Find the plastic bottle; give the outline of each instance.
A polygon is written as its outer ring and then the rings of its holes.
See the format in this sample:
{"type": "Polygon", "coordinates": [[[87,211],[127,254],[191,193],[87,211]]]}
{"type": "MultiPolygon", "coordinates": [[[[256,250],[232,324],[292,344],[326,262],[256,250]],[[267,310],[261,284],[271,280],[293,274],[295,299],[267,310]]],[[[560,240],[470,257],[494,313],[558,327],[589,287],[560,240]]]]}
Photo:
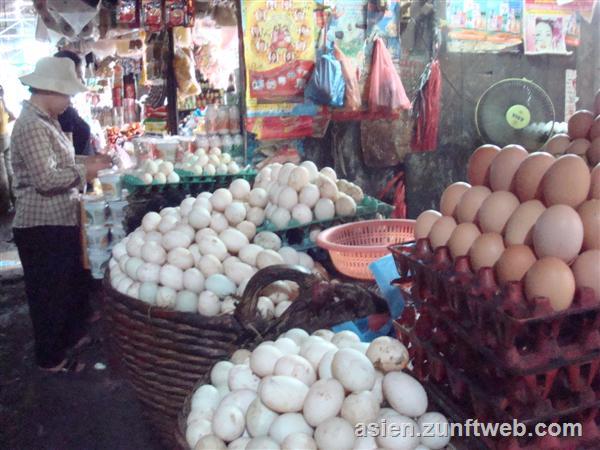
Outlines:
{"type": "Polygon", "coordinates": [[[239,133],[240,129],[240,111],[237,105],[229,106],[229,129],[230,133],[234,134],[239,133]]]}
{"type": "Polygon", "coordinates": [[[217,133],[217,119],[218,115],[215,105],[208,105],[206,111],[206,130],[208,134],[213,134],[217,133]]]}
{"type": "Polygon", "coordinates": [[[229,112],[228,107],[222,106],[218,109],[217,124],[217,132],[222,135],[229,133],[229,112]]]}

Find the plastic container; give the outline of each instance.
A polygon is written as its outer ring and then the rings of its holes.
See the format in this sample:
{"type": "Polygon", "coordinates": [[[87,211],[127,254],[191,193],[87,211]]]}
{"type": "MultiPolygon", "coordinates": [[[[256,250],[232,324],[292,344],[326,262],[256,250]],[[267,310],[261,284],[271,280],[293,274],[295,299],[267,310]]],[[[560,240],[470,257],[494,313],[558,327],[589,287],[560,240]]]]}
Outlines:
{"type": "Polygon", "coordinates": [[[120,200],[121,186],[121,173],[115,170],[109,169],[111,170],[102,170],[98,172],[98,178],[101,184],[104,197],[105,200],[108,201],[120,200]]]}
{"type": "Polygon", "coordinates": [[[110,230],[111,238],[111,246],[112,246],[124,239],[126,237],[126,233],[125,228],[121,225],[113,225],[110,230]]]}
{"type": "Polygon", "coordinates": [[[126,200],[116,201],[108,202],[109,209],[110,211],[111,223],[117,225],[122,223],[124,219],[125,212],[124,210],[128,203],[126,200]]]}
{"type": "Polygon", "coordinates": [[[179,145],[178,139],[164,139],[160,140],[156,140],[155,147],[160,159],[172,162],[176,162],[177,156],[177,152],[179,145]]]}
{"type": "Polygon", "coordinates": [[[234,105],[229,106],[229,132],[232,134],[236,134],[240,132],[240,111],[238,106],[234,105]]]}
{"type": "Polygon", "coordinates": [[[223,135],[229,133],[229,108],[226,106],[222,106],[218,109],[217,116],[217,133],[223,135]]]}
{"type": "Polygon", "coordinates": [[[104,225],[106,222],[106,203],[103,198],[99,200],[97,197],[87,196],[83,196],[83,203],[85,211],[86,221],[86,225],[104,225]]]}
{"type": "Polygon", "coordinates": [[[389,251],[388,246],[414,240],[414,220],[396,219],[386,219],[384,220],[372,220],[356,222],[337,226],[326,230],[320,233],[317,239],[317,245],[329,251],[333,263],[337,270],[349,277],[366,280],[375,279],[368,267],[370,263],[386,255],[389,251]]]}
{"type": "Polygon", "coordinates": [[[107,250],[109,246],[109,228],[105,226],[96,225],[86,227],[86,233],[88,245],[89,249],[98,249],[107,250]]]}
{"type": "Polygon", "coordinates": [[[206,109],[206,116],[205,114],[206,121],[206,130],[207,134],[215,134],[218,130],[217,126],[218,126],[217,122],[218,118],[218,111],[214,105],[208,105],[206,109]]]}
{"type": "Polygon", "coordinates": [[[107,263],[109,261],[111,254],[109,250],[101,249],[90,249],[88,253],[88,259],[90,264],[90,268],[91,274],[94,279],[100,279],[104,278],[104,273],[106,269],[107,263]]]}

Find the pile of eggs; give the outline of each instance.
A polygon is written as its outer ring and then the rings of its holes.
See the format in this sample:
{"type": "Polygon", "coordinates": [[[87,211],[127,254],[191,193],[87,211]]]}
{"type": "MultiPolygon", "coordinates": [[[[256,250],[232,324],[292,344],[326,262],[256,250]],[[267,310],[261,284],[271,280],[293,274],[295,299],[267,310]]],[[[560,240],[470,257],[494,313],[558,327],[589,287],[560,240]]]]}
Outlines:
{"type": "Polygon", "coordinates": [[[230,174],[234,175],[240,173],[240,166],[234,161],[232,161],[231,155],[223,152],[217,147],[213,147],[208,152],[202,148],[197,149],[194,153],[188,153],[184,156],[183,161],[173,164],[172,162],[159,159],[154,160],[150,159],[143,162],[139,168],[128,173],[137,178],[147,185],[153,184],[180,183],[180,177],[173,169],[180,169],[185,170],[199,176],[203,176],[225,175],[230,174]]]}
{"type": "Polygon", "coordinates": [[[314,450],[321,449],[352,450],[401,449],[422,450],[446,448],[450,440],[448,420],[439,412],[428,412],[428,397],[420,382],[402,371],[408,362],[408,351],[402,343],[390,337],[379,337],[369,344],[361,342],[357,335],[346,330],[335,334],[329,330],[319,330],[310,336],[303,329],[291,329],[274,341],[263,342],[253,351],[237,350],[228,361],[221,361],[214,366],[210,373],[211,384],[202,385],[192,395],[190,412],[187,418],[186,441],[193,450],[314,450]],[[382,432],[385,425],[397,427],[398,432],[382,432]]]}
{"type": "MultiPolygon", "coordinates": [[[[196,312],[205,316],[232,313],[249,280],[259,269],[280,264],[299,265],[309,269],[314,269],[314,263],[310,255],[285,246],[276,234],[266,231],[257,233],[256,225],[262,223],[264,213],[254,218],[252,204],[266,204],[266,200],[256,193],[245,179],[235,179],[227,189],[219,189],[212,193],[202,193],[196,197],[187,197],[177,208],[165,208],[159,212],[149,212],[143,217],[141,226],[113,247],[109,264],[111,284],[117,291],[156,306],[186,312],[196,312]]],[[[258,301],[258,309],[264,318],[280,317],[289,306],[297,293],[297,285],[289,282],[277,282],[258,301]]]]}
{"type": "Polygon", "coordinates": [[[591,288],[600,301],[600,278],[598,271],[600,264],[600,163],[591,170],[583,158],[572,153],[557,157],[545,152],[529,153],[519,145],[510,145],[501,149],[492,145],[485,145],[476,149],[469,159],[467,172],[468,182],[457,182],[447,187],[441,196],[440,211],[427,210],[418,217],[415,226],[416,239],[427,238],[433,249],[446,245],[453,259],[468,255],[472,270],[477,271],[483,267],[493,267],[500,286],[512,281],[523,281],[526,298],[547,297],[555,311],[564,310],[571,305],[578,287],[591,288]]]}
{"type": "Polygon", "coordinates": [[[319,171],[316,165],[310,161],[305,161],[298,165],[289,162],[284,164],[274,163],[269,165],[260,170],[255,181],[254,188],[261,189],[268,201],[265,207],[265,217],[278,229],[282,229],[295,222],[301,225],[307,224],[315,220],[321,221],[330,220],[337,216],[355,216],[357,211],[357,204],[361,203],[364,197],[362,189],[358,186],[345,180],[339,179],[334,169],[330,167],[325,167],[319,171]]]}
{"type": "Polygon", "coordinates": [[[222,152],[218,147],[212,147],[208,152],[203,148],[199,148],[193,153],[189,153],[185,155],[181,163],[177,163],[176,167],[180,169],[185,170],[199,176],[203,175],[207,176],[233,174],[234,175],[240,172],[240,167],[231,157],[229,153],[222,152]]]}
{"type": "Polygon", "coordinates": [[[553,136],[545,145],[544,150],[552,155],[575,154],[583,158],[592,167],[596,166],[600,161],[600,95],[597,94],[596,106],[597,110],[593,112],[586,110],[580,110],[574,113],[568,122],[568,133],[560,133],[553,136]]]}
{"type": "Polygon", "coordinates": [[[164,161],[160,159],[155,160],[146,160],[143,164],[140,169],[132,171],[129,174],[137,178],[147,185],[153,184],[180,183],[180,177],[174,170],[174,164],[169,161],[164,161]]]}

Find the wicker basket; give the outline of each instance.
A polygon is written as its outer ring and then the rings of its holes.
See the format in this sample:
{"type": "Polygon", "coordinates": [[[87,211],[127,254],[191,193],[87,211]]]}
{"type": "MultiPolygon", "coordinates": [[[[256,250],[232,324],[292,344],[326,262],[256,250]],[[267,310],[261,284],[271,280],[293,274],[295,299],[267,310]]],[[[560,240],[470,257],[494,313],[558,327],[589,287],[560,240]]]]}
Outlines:
{"type": "Polygon", "coordinates": [[[104,305],[108,331],[117,354],[123,362],[127,373],[141,403],[145,414],[168,448],[173,448],[177,418],[186,397],[199,379],[203,377],[217,361],[227,359],[238,348],[259,340],[278,335],[288,329],[299,326],[306,328],[307,317],[318,317],[314,324],[318,328],[327,323],[331,324],[387,310],[386,302],[371,293],[358,294],[355,288],[323,282],[308,271],[300,267],[282,266],[272,266],[258,272],[248,283],[243,297],[234,314],[208,317],[193,313],[185,313],[153,307],[141,301],[119,293],[111,287],[108,273],[104,280],[105,296],[104,305]],[[293,280],[300,285],[299,297],[278,320],[264,321],[257,312],[258,297],[263,288],[278,280],[293,280]],[[349,296],[349,301],[332,302],[332,295],[344,298],[349,296]],[[326,303],[332,303],[328,308],[322,308],[326,303]]]}
{"type": "MultiPolygon", "coordinates": [[[[278,322],[269,327],[260,335],[248,340],[236,348],[244,348],[252,350],[265,340],[275,340],[286,331],[292,328],[301,328],[310,333],[323,328],[330,328],[336,324],[373,314],[389,313],[388,305],[385,300],[372,291],[353,283],[321,282],[312,285],[310,298],[300,297],[294,301],[278,322]]],[[[179,446],[185,450],[191,450],[185,439],[187,425],[187,417],[191,409],[191,399],[196,389],[205,384],[210,382],[210,371],[206,371],[187,395],[178,415],[178,423],[175,432],[175,438],[179,446]]],[[[245,306],[252,307],[258,299],[261,288],[258,283],[253,286],[249,284],[245,294],[245,306]]]]}
{"type": "Polygon", "coordinates": [[[317,240],[317,244],[324,249],[328,250],[333,263],[337,270],[350,277],[365,280],[373,280],[374,278],[368,267],[370,263],[388,254],[390,245],[402,243],[414,240],[414,220],[398,219],[387,219],[385,220],[368,220],[345,224],[330,228],[320,233],[317,240]]]}

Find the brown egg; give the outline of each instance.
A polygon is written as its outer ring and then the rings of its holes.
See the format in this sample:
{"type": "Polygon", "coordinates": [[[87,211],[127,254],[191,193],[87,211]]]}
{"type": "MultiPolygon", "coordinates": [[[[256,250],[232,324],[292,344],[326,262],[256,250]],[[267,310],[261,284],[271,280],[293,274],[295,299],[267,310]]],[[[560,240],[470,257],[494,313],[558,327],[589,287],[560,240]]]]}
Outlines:
{"type": "Polygon", "coordinates": [[[600,199],[600,162],[591,170],[591,181],[590,190],[588,198],[593,199],[600,199]]]}
{"type": "Polygon", "coordinates": [[[580,205],[577,211],[581,218],[583,225],[584,231],[583,246],[583,250],[600,249],[600,199],[593,199],[585,202],[580,205]]]}
{"type": "Polygon", "coordinates": [[[490,189],[484,186],[474,186],[467,190],[463,195],[455,210],[455,216],[459,223],[468,222],[473,222],[476,220],[478,211],[484,201],[491,193],[490,189]]]}
{"type": "Polygon", "coordinates": [[[529,246],[523,245],[515,245],[507,248],[502,254],[495,266],[496,275],[499,282],[502,285],[510,281],[521,281],[529,269],[537,260],[534,253],[529,246]]]}
{"type": "Polygon", "coordinates": [[[447,243],[452,258],[455,259],[460,256],[468,255],[470,249],[473,243],[481,234],[478,228],[474,223],[460,223],[454,230],[447,243]]]}
{"type": "Polygon", "coordinates": [[[503,242],[502,236],[496,233],[483,233],[475,240],[469,252],[469,256],[472,268],[476,271],[483,267],[493,267],[501,256],[505,249],[503,242]]]}
{"type": "Polygon", "coordinates": [[[471,186],[470,184],[462,182],[457,182],[448,186],[444,191],[441,197],[440,202],[440,210],[443,215],[448,216],[453,216],[456,207],[460,200],[462,196],[471,186]]]}
{"type": "Polygon", "coordinates": [[[571,139],[586,138],[594,120],[594,115],[591,111],[585,110],[579,110],[572,115],[568,122],[568,133],[571,139]]]}
{"type": "Polygon", "coordinates": [[[572,266],[572,270],[574,274],[576,287],[588,287],[594,290],[596,299],[600,300],[600,278],[599,274],[600,266],[600,250],[594,249],[596,250],[588,250],[577,257],[572,266]]]}
{"type": "Polygon", "coordinates": [[[528,152],[522,147],[518,145],[508,145],[501,150],[501,151],[493,161],[490,167],[490,186],[493,191],[512,191],[514,176],[520,165],[528,156],[528,152]]]}
{"type": "Polygon", "coordinates": [[[587,152],[586,156],[589,164],[593,167],[599,163],[600,163],[600,137],[596,137],[591,143],[590,147],[587,152]]]}
{"type": "Polygon", "coordinates": [[[446,245],[452,233],[457,225],[455,220],[451,217],[447,216],[443,216],[436,221],[433,225],[430,232],[428,237],[432,248],[435,249],[442,246],[446,245]]]}
{"type": "Polygon", "coordinates": [[[568,308],[572,303],[575,292],[575,279],[571,270],[565,262],[557,258],[551,257],[545,257],[535,262],[526,274],[524,283],[526,298],[532,301],[535,297],[544,297],[548,298],[552,307],[556,311],[561,311],[568,308]]]}
{"type": "Polygon", "coordinates": [[[592,141],[600,137],[600,115],[597,115],[590,129],[589,134],[589,139],[592,141]]]}
{"type": "Polygon", "coordinates": [[[514,191],[518,198],[523,202],[534,199],[541,199],[541,182],[544,175],[551,165],[555,162],[555,158],[551,154],[544,152],[536,152],[529,155],[521,164],[514,177],[514,191]]]}
{"type": "Polygon", "coordinates": [[[433,225],[442,215],[438,211],[432,210],[426,210],[420,214],[417,218],[415,223],[414,230],[415,238],[418,239],[427,238],[431,229],[433,225]]]}
{"type": "Polygon", "coordinates": [[[497,156],[500,151],[500,147],[493,145],[482,145],[475,150],[470,156],[467,167],[467,179],[471,185],[480,185],[489,186],[489,170],[493,159],[497,156]]]}
{"type": "Polygon", "coordinates": [[[569,264],[579,253],[582,247],[584,230],[582,221],[578,213],[572,208],[566,205],[555,205],[546,209],[541,215],[534,226],[533,233],[533,247],[538,258],[542,258],[546,256],[550,256],[558,258],[569,264]]]}
{"type": "Polygon", "coordinates": [[[547,207],[558,204],[562,204],[577,208],[588,196],[591,180],[589,169],[585,161],[581,158],[575,155],[564,155],[556,160],[546,172],[542,181],[542,186],[543,200],[547,207]]]}
{"type": "Polygon", "coordinates": [[[550,138],[545,145],[545,150],[549,153],[553,155],[561,155],[565,153],[571,142],[569,135],[565,134],[557,134],[550,138]]]}
{"type": "Polygon", "coordinates": [[[506,245],[509,246],[521,244],[532,245],[533,241],[533,228],[538,219],[546,209],[542,202],[535,200],[531,200],[521,204],[515,211],[509,219],[506,225],[504,237],[506,245]]]}
{"type": "Polygon", "coordinates": [[[493,232],[501,234],[504,232],[507,223],[509,219],[520,204],[518,198],[510,192],[506,191],[496,191],[487,197],[482,204],[478,212],[478,220],[479,226],[482,232],[493,232]]]}
{"type": "Polygon", "coordinates": [[[591,146],[591,143],[587,139],[581,138],[573,141],[567,150],[566,154],[575,154],[579,156],[584,157],[591,146]]]}

